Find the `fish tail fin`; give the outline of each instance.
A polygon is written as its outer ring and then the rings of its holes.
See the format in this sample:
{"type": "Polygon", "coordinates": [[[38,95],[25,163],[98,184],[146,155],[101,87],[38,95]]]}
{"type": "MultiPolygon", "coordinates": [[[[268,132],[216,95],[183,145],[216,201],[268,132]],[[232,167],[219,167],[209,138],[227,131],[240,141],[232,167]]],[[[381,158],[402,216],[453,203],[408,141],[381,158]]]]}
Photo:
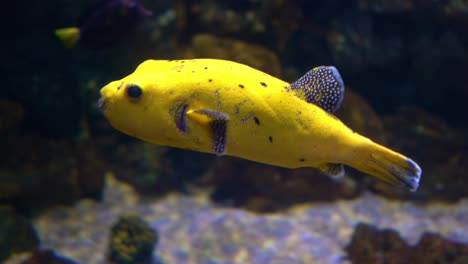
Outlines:
{"type": "Polygon", "coordinates": [[[371,144],[366,144],[362,157],[361,154],[357,163],[360,165],[352,166],[359,170],[374,176],[389,183],[408,189],[411,191],[416,191],[418,187],[422,171],[416,162],[402,155],[376,143],[370,141],[371,144]]]}
{"type": "Polygon", "coordinates": [[[64,28],[56,29],[54,32],[55,34],[61,41],[66,48],[70,48],[74,46],[76,44],[80,37],[80,32],[79,28],[75,27],[67,27],[69,28],[64,28]]]}

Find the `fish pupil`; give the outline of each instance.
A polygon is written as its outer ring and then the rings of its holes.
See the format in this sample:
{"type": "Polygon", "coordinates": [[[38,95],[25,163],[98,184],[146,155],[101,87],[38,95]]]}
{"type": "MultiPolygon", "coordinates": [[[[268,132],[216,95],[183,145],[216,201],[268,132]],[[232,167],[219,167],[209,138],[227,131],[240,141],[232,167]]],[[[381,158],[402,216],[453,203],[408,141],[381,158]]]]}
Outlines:
{"type": "Polygon", "coordinates": [[[133,99],[139,99],[142,95],[142,89],[137,85],[131,85],[129,86],[128,86],[126,91],[128,96],[133,99]]]}

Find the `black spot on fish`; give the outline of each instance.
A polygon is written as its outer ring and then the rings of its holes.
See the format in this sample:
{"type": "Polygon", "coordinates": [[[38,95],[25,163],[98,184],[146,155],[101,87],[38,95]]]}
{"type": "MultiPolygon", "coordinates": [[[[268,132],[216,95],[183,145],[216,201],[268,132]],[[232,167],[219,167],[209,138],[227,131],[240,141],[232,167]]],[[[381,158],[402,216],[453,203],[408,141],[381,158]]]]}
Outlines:
{"type": "Polygon", "coordinates": [[[241,84],[237,85],[241,88],[244,88],[244,85],[241,84]]]}
{"type": "Polygon", "coordinates": [[[209,67],[204,67],[205,70],[209,69],[207,68],[209,67]]]}
{"type": "Polygon", "coordinates": [[[212,79],[208,79],[209,83],[210,82],[214,81],[212,79]]]}
{"type": "Polygon", "coordinates": [[[260,83],[263,87],[267,87],[267,84],[264,82],[260,82],[260,83]]]}
{"type": "Polygon", "coordinates": [[[306,160],[304,158],[300,158],[299,160],[300,162],[304,162],[306,160]]]}
{"type": "Polygon", "coordinates": [[[272,144],[273,143],[273,139],[272,136],[269,136],[269,140],[272,144]]]}
{"type": "Polygon", "coordinates": [[[181,63],[185,63],[184,59],[183,61],[182,59],[181,63]]]}
{"type": "Polygon", "coordinates": [[[192,70],[192,73],[195,73],[195,70],[192,70]]]}
{"type": "Polygon", "coordinates": [[[123,82],[122,82],[118,85],[117,90],[121,90],[119,89],[123,86],[123,82]]]}
{"type": "Polygon", "coordinates": [[[260,125],[260,120],[255,116],[254,115],[254,120],[257,125],[260,125]]]}

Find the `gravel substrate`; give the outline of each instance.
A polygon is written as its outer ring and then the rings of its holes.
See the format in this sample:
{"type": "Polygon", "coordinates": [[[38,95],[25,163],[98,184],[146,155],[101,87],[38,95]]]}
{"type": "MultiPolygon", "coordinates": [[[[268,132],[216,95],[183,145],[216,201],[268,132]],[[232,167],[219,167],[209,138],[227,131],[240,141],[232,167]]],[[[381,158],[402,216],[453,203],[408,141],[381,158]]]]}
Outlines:
{"type": "Polygon", "coordinates": [[[121,214],[129,212],[136,212],[158,230],[161,238],[154,254],[165,264],[258,263],[278,264],[283,263],[349,263],[343,249],[350,241],[355,225],[360,222],[369,223],[381,228],[392,228],[398,230],[403,238],[415,245],[423,232],[432,232],[437,233],[448,239],[468,244],[468,199],[462,200],[452,205],[443,204],[417,205],[413,203],[392,201],[367,193],[357,199],[326,203],[310,203],[297,206],[288,210],[272,214],[258,214],[239,209],[225,208],[214,205],[203,195],[192,196],[170,195],[162,199],[153,201],[141,201],[136,193],[128,186],[109,176],[103,202],[84,200],[72,208],[56,208],[48,211],[35,220],[35,226],[38,231],[43,247],[53,249],[58,253],[84,263],[105,263],[110,228],[121,214]]]}

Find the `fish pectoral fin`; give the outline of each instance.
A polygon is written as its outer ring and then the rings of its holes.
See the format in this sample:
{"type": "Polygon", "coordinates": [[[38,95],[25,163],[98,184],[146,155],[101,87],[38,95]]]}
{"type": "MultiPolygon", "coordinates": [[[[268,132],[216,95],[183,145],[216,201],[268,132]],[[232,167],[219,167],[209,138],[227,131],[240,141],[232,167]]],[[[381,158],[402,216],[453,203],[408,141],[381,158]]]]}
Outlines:
{"type": "Polygon", "coordinates": [[[175,112],[174,119],[176,126],[179,130],[180,131],[186,134],[190,131],[189,130],[186,120],[187,116],[187,110],[188,106],[187,104],[183,104],[178,106],[175,112]]]}
{"type": "Polygon", "coordinates": [[[314,68],[308,72],[291,85],[291,89],[295,92],[296,96],[310,103],[312,103],[331,113],[335,112],[340,106],[344,97],[344,93],[345,87],[342,79],[337,69],[332,66],[320,66],[314,68]]]}
{"type": "Polygon", "coordinates": [[[186,117],[198,123],[203,127],[206,128],[212,137],[213,143],[213,151],[219,155],[222,155],[226,153],[227,129],[227,125],[229,118],[227,114],[217,111],[209,109],[199,109],[195,110],[187,110],[186,117]]]}
{"type": "Polygon", "coordinates": [[[344,164],[334,163],[326,163],[324,164],[323,164],[318,167],[319,169],[320,170],[326,174],[331,176],[334,178],[338,179],[344,177],[345,173],[345,171],[343,165],[344,164]]]}

